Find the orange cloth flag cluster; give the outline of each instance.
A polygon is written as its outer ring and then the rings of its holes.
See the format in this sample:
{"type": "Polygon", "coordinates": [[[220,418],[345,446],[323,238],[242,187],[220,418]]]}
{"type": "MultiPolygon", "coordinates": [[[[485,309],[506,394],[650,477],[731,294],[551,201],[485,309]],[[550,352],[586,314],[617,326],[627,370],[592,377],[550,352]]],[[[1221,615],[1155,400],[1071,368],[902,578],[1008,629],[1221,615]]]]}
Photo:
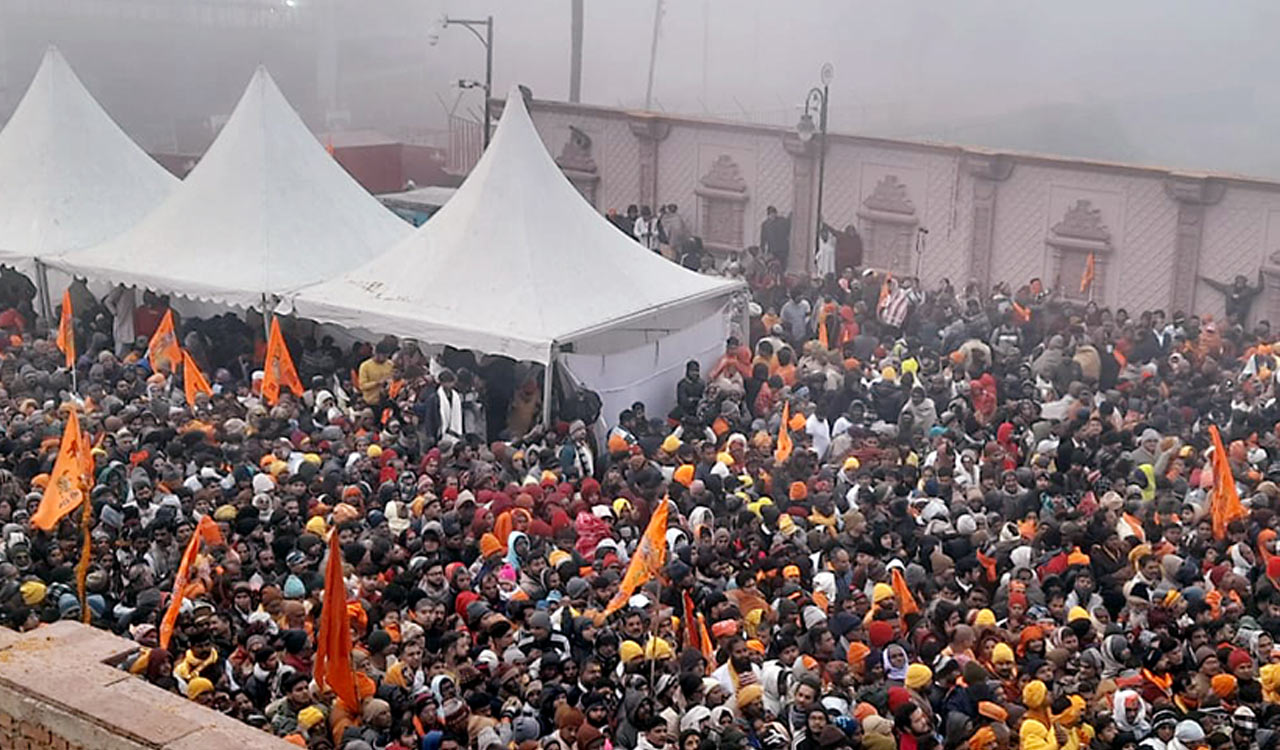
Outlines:
{"type": "Polygon", "coordinates": [[[170,373],[175,372],[182,360],[182,355],[176,333],[172,314],[172,310],[166,310],[161,322],[150,340],[148,347],[147,357],[153,372],[165,369],[170,373]]]}
{"type": "Polygon", "coordinates": [[[76,358],[73,313],[69,289],[64,292],[61,308],[59,326],[55,345],[65,354],[66,367],[74,368],[76,358]]]}
{"type": "Polygon", "coordinates": [[[775,460],[779,463],[784,463],[791,455],[793,449],[793,445],[789,430],[790,415],[789,402],[784,402],[784,406],[781,419],[775,452],[775,460]]]}
{"type": "Polygon", "coordinates": [[[894,567],[891,572],[891,586],[898,601],[900,613],[904,616],[914,614],[918,614],[921,610],[910,591],[901,569],[894,567]]]}
{"type": "Polygon", "coordinates": [[[31,519],[36,527],[45,531],[53,530],[61,519],[85,501],[94,466],[90,442],[82,432],[76,409],[70,409],[62,437],[60,449],[43,496],[36,512],[31,519]]]}
{"type": "Polygon", "coordinates": [[[658,576],[665,562],[666,550],[666,537],[669,507],[669,502],[665,497],[653,515],[635,552],[630,561],[617,593],[606,607],[603,614],[607,616],[623,607],[638,588],[648,581],[658,576]]]}
{"type": "Polygon", "coordinates": [[[1227,453],[1216,425],[1210,425],[1209,429],[1213,442],[1212,462],[1214,475],[1214,482],[1210,497],[1210,511],[1213,533],[1216,539],[1222,540],[1226,537],[1228,524],[1234,520],[1245,518],[1247,514],[1240,501],[1227,453]]]}
{"type": "Polygon", "coordinates": [[[279,327],[278,317],[272,317],[264,368],[264,377],[262,385],[262,393],[268,404],[275,405],[278,401],[281,388],[286,387],[298,396],[302,396],[303,388],[287,346],[279,327]]]}
{"type": "Polygon", "coordinates": [[[159,628],[159,647],[167,649],[172,635],[191,576],[191,569],[204,545],[221,546],[225,543],[219,528],[210,515],[202,517],[187,544],[174,580],[171,598],[159,628]]]}
{"type": "Polygon", "coordinates": [[[188,351],[183,349],[182,354],[184,394],[188,405],[194,405],[196,395],[201,392],[212,397],[213,391],[207,380],[188,351]]]}
{"type": "Polygon", "coordinates": [[[314,664],[314,678],[322,691],[328,686],[352,711],[359,711],[360,704],[357,692],[355,675],[351,659],[352,637],[347,606],[342,551],[338,541],[338,533],[330,534],[328,558],[326,564],[323,603],[316,645],[314,664]]]}
{"type": "Polygon", "coordinates": [[[1096,277],[1095,254],[1091,252],[1087,258],[1085,266],[1080,283],[1080,293],[1084,294],[1091,286],[1096,277]]]}

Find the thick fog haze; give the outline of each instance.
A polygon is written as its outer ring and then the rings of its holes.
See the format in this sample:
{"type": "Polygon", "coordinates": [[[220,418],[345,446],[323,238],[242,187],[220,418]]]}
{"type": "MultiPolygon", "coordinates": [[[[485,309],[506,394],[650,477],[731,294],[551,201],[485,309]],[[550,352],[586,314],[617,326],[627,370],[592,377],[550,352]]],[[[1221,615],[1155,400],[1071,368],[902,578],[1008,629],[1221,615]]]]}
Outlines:
{"type": "MultiPolygon", "coordinates": [[[[1280,19],[1280,4],[1267,0],[1214,3],[1154,0],[1029,3],[1012,0],[865,2],[849,0],[664,0],[652,97],[654,109],[789,125],[797,121],[800,103],[825,61],[836,67],[831,93],[832,130],[928,139],[1280,178],[1280,156],[1267,136],[1280,122],[1280,86],[1274,75],[1280,55],[1270,33],[1280,19]]],[[[483,79],[485,50],[464,27],[440,28],[441,17],[495,18],[494,89],[499,97],[514,83],[527,84],[538,98],[568,98],[571,0],[0,0],[0,117],[7,117],[28,82],[46,43],[58,44],[94,94],[134,137],[152,150],[189,151],[203,149],[219,116],[227,114],[256,63],[265,63],[313,129],[375,129],[400,137],[442,140],[450,109],[460,116],[479,116],[480,94],[456,87],[459,78],[483,79]]],[[[637,108],[644,104],[655,3],[651,0],[585,0],[582,101],[637,108]]]]}

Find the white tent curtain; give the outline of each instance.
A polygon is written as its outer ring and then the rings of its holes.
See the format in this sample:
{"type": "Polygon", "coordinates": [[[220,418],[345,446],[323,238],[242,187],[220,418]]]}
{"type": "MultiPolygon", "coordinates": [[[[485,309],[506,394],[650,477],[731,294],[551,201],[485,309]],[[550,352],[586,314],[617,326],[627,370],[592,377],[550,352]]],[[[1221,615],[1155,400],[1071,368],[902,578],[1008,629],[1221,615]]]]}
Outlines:
{"type": "Polygon", "coordinates": [[[724,343],[731,329],[731,306],[726,304],[716,313],[686,328],[651,342],[627,350],[606,354],[560,353],[557,360],[573,381],[594,391],[600,396],[602,404],[601,419],[610,425],[615,424],[619,413],[637,401],[645,402],[647,415],[664,416],[675,406],[675,383],[683,376],[686,363],[690,360],[697,360],[707,372],[724,352],[724,343]]]}

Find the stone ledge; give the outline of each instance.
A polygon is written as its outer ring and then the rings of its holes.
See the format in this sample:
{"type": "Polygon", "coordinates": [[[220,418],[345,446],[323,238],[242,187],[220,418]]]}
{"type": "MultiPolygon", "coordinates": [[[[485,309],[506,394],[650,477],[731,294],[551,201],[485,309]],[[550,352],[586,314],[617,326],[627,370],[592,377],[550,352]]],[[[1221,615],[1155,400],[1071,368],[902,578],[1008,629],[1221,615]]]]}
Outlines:
{"type": "Polygon", "coordinates": [[[79,623],[63,621],[22,634],[0,628],[0,713],[14,726],[23,726],[40,736],[34,741],[24,736],[16,741],[29,743],[30,750],[59,750],[76,745],[97,750],[157,750],[164,748],[252,747],[267,750],[289,750],[289,743],[156,687],[104,663],[117,660],[136,649],[137,644],[79,623]]]}

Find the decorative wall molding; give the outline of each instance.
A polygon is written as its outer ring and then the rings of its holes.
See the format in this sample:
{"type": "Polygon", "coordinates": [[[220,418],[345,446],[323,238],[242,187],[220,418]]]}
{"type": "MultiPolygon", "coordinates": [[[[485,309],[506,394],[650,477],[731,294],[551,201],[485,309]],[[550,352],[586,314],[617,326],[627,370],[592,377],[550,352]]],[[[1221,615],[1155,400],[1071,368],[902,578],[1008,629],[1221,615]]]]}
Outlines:
{"type": "Polygon", "coordinates": [[[914,272],[911,255],[917,227],[920,223],[916,207],[909,194],[906,186],[896,174],[886,174],[877,181],[872,191],[862,202],[856,214],[862,223],[865,266],[888,270],[900,275],[910,275],[914,272]]]}
{"type": "Polygon", "coordinates": [[[695,191],[699,201],[699,227],[705,248],[721,252],[738,252],[744,248],[744,235],[745,205],[748,199],[748,186],[736,161],[729,154],[719,154],[712,163],[708,171],[700,179],[695,191]]]}
{"type": "Polygon", "coordinates": [[[569,137],[562,148],[560,155],[555,158],[556,163],[579,191],[592,205],[596,205],[597,189],[600,178],[597,165],[592,155],[593,140],[585,131],[571,125],[569,129],[569,137]]]}
{"type": "Polygon", "coordinates": [[[1103,222],[1101,210],[1094,207],[1090,200],[1078,199],[1068,208],[1062,219],[1051,227],[1046,240],[1051,252],[1053,272],[1061,293],[1065,298],[1079,300],[1105,300],[1106,283],[1110,256],[1113,249],[1110,231],[1103,222]],[[1094,257],[1095,266],[1093,284],[1082,293],[1079,286],[1089,255],[1094,257]]]}
{"type": "Polygon", "coordinates": [[[639,204],[650,206],[657,215],[657,192],[658,156],[659,145],[671,132],[671,122],[649,113],[630,113],[627,120],[630,131],[637,140],[639,148],[638,170],[639,188],[639,204]]]}
{"type": "Polygon", "coordinates": [[[965,170],[973,179],[973,199],[972,232],[969,251],[969,276],[984,288],[989,288],[992,284],[991,272],[994,249],[995,218],[998,192],[998,183],[1008,179],[1013,174],[1014,159],[1006,154],[970,153],[965,155],[965,170]]]}
{"type": "Polygon", "coordinates": [[[1202,249],[1206,207],[1216,204],[1222,200],[1226,189],[1225,183],[1209,178],[1185,175],[1173,175],[1164,182],[1165,191],[1178,205],[1174,260],[1171,270],[1171,309],[1185,311],[1194,310],[1195,296],[1198,278],[1200,256],[1202,249]]]}

